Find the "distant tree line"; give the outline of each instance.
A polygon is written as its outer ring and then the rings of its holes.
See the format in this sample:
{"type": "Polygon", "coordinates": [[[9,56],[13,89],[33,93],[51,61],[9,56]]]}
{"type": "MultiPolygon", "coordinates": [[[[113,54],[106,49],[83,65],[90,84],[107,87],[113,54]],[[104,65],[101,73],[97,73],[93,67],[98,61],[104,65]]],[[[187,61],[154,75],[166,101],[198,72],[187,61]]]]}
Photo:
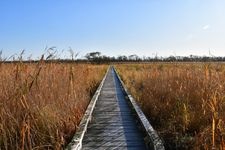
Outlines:
{"type": "Polygon", "coordinates": [[[100,55],[102,54],[99,52],[90,52],[92,53],[88,53],[85,55],[86,61],[98,63],[113,62],[209,62],[211,61],[216,62],[220,62],[225,61],[225,57],[221,57],[211,56],[212,57],[206,56],[198,56],[194,55],[186,56],[178,56],[160,57],[157,56],[153,57],[139,57],[138,55],[134,54],[128,56],[124,55],[122,55],[115,57],[114,56],[112,57],[104,55],[100,55]]]}
{"type": "MultiPolygon", "coordinates": [[[[138,55],[134,54],[128,56],[124,55],[120,55],[116,57],[114,56],[110,56],[102,55],[101,52],[95,51],[97,52],[92,52],[88,53],[83,57],[85,58],[77,58],[77,57],[79,53],[75,53],[72,49],[69,50],[71,58],[63,59],[58,55],[56,55],[57,51],[52,48],[50,48],[46,51],[48,52],[45,56],[45,62],[62,62],[75,63],[79,62],[88,63],[98,63],[98,64],[102,63],[121,62],[225,62],[225,56],[221,57],[213,56],[199,56],[195,55],[183,56],[176,56],[162,57],[158,56],[150,57],[146,56],[140,57],[138,55]]],[[[21,52],[21,54],[18,54],[17,57],[12,56],[8,58],[14,58],[11,60],[2,57],[2,51],[0,51],[0,62],[4,62],[8,63],[15,62],[22,62],[20,61],[32,63],[34,62],[38,62],[40,60],[33,60],[29,58],[28,60],[24,60],[23,57],[24,51],[21,52]]],[[[44,57],[44,56],[45,55],[41,56],[44,57]]]]}

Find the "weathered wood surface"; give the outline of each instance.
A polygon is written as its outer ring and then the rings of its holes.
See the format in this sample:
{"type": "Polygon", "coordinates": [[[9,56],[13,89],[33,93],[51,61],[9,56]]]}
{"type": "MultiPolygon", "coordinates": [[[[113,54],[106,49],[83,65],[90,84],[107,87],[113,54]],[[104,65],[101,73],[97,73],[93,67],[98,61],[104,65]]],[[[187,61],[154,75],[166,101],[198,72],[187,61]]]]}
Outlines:
{"type": "Polygon", "coordinates": [[[122,91],[120,84],[113,69],[110,69],[107,76],[102,88],[100,95],[93,112],[92,121],[88,124],[87,132],[84,136],[82,145],[82,149],[86,150],[87,149],[135,149],[139,150],[146,149],[144,141],[144,137],[142,133],[138,128],[138,125],[134,115],[129,106],[122,91]]]}
{"type": "Polygon", "coordinates": [[[82,120],[78,130],[75,135],[72,141],[66,149],[74,149],[76,150],[81,149],[85,150],[92,149],[107,150],[105,149],[133,150],[156,149],[165,150],[158,136],[151,126],[141,110],[135,102],[124,86],[120,78],[111,66],[107,74],[103,80],[94,97],[91,102],[91,107],[90,104],[83,118],[87,118],[82,120]],[[92,111],[87,111],[90,109],[92,111]]]}

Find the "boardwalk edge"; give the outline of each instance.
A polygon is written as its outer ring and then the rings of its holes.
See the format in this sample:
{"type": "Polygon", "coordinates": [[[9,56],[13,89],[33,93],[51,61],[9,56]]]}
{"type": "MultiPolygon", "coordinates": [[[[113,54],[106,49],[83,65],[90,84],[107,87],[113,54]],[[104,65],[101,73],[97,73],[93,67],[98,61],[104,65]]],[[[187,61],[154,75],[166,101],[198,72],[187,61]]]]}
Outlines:
{"type": "Polygon", "coordinates": [[[123,90],[124,90],[125,95],[127,95],[128,99],[136,114],[142,126],[145,131],[146,135],[147,135],[145,139],[147,145],[149,149],[152,148],[155,150],[163,150],[165,149],[162,141],[155,130],[153,128],[144,114],[141,109],[138,105],[135,100],[127,89],[125,85],[119,75],[116,69],[113,66],[113,69],[116,73],[116,75],[120,82],[123,90]]]}
{"type": "Polygon", "coordinates": [[[66,150],[81,150],[82,148],[82,142],[84,135],[87,130],[88,123],[91,121],[92,115],[96,102],[97,101],[100,94],[100,92],[104,83],[109,70],[110,70],[110,66],[105,74],[105,75],[96,91],[89,104],[81,121],[77,130],[70,143],[67,145],[66,150]]]}

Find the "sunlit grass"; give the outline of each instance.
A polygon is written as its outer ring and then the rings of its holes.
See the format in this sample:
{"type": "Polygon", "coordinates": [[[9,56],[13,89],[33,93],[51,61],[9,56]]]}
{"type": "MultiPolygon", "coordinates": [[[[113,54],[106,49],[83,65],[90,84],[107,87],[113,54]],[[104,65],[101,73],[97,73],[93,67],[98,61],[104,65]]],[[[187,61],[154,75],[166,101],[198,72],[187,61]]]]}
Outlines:
{"type": "Polygon", "coordinates": [[[38,63],[20,63],[8,64],[1,62],[0,65],[0,149],[61,149],[67,144],[73,135],[86,108],[90,100],[102,78],[108,66],[102,65],[78,64],[46,63],[42,60],[38,63]]]}

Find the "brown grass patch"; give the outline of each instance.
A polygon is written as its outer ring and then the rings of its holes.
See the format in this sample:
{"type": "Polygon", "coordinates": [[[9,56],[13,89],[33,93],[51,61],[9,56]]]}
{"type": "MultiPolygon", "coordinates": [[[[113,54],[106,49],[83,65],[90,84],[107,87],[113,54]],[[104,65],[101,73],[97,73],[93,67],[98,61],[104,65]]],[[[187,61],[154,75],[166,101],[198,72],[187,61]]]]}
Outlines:
{"type": "Polygon", "coordinates": [[[89,102],[104,74],[108,66],[101,65],[75,64],[45,63],[44,61],[41,61],[36,64],[22,63],[10,64],[0,63],[0,149],[62,149],[72,137],[89,102]]]}

